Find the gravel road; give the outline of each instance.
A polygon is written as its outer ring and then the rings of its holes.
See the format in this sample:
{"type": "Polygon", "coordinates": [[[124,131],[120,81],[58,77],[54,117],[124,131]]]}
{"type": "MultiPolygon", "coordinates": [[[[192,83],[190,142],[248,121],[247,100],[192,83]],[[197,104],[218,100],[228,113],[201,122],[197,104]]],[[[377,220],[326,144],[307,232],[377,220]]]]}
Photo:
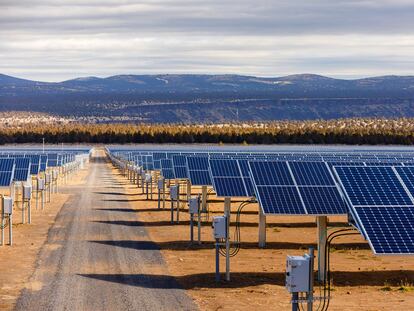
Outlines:
{"type": "Polygon", "coordinates": [[[89,165],[89,172],[86,185],[62,187],[61,191],[71,194],[71,197],[62,208],[50,230],[45,244],[40,251],[35,270],[30,280],[28,288],[23,291],[17,302],[16,310],[100,310],[196,310],[197,308],[193,301],[169,274],[164,261],[156,244],[150,241],[145,229],[139,222],[139,215],[129,206],[128,197],[124,192],[122,182],[117,181],[102,152],[97,152],[89,165]],[[145,242],[146,248],[140,247],[145,242]]]}

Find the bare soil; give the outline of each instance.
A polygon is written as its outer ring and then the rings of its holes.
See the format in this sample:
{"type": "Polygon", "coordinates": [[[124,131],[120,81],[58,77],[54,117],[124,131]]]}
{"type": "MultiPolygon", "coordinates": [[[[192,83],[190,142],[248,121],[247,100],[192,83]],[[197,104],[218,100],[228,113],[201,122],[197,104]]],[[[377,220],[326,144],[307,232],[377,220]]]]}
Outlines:
{"type": "MultiPolygon", "coordinates": [[[[35,284],[28,281],[36,267],[36,258],[46,239],[50,227],[54,224],[55,218],[61,208],[70,196],[62,193],[52,194],[51,202],[45,204],[45,209],[41,210],[40,205],[36,211],[34,199],[32,203],[32,224],[21,224],[21,212],[20,208],[15,208],[13,212],[13,246],[7,245],[8,241],[8,228],[5,229],[6,234],[5,239],[6,245],[0,247],[0,310],[10,310],[14,308],[17,299],[22,289],[27,288],[35,290],[41,287],[41,284],[35,284]]],[[[86,168],[71,177],[65,185],[60,180],[60,186],[81,185],[84,183],[87,172],[86,168]]],[[[59,247],[59,245],[48,245],[50,252],[52,252],[54,247],[59,247]]]]}

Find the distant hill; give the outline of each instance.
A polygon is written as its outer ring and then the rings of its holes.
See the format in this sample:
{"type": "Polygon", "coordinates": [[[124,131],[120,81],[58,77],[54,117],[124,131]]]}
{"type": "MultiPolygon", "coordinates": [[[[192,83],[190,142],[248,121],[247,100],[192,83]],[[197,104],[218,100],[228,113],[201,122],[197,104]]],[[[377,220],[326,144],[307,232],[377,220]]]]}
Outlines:
{"type": "Polygon", "coordinates": [[[303,74],[272,78],[232,75],[120,75],[104,78],[86,77],[53,83],[26,80],[0,74],[0,111],[26,111],[45,112],[95,121],[117,121],[122,122],[142,120],[152,122],[220,122],[232,120],[249,120],[314,119],[318,118],[325,119],[349,117],[414,117],[414,76],[385,76],[351,80],[335,79],[318,75],[303,74]]]}

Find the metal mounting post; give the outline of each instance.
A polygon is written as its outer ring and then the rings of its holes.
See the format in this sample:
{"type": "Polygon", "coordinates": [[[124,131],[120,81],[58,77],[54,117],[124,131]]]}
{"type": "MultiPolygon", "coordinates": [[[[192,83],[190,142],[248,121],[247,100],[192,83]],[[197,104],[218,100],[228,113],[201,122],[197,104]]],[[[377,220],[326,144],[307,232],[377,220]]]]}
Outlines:
{"type": "Polygon", "coordinates": [[[206,211],[207,209],[207,186],[202,186],[202,200],[201,209],[202,211],[206,211]]]}
{"type": "Polygon", "coordinates": [[[266,217],[263,212],[261,207],[259,205],[259,246],[260,248],[264,248],[266,244],[266,217]]]}
{"type": "Polygon", "coordinates": [[[224,213],[226,217],[226,238],[225,242],[226,246],[226,281],[230,281],[230,228],[231,202],[231,198],[227,197],[224,200],[224,213]]]}
{"type": "Polygon", "coordinates": [[[309,291],[307,294],[307,311],[312,311],[313,309],[313,293],[314,273],[314,250],[312,246],[311,248],[309,248],[310,263],[309,276],[309,291]]]}
{"type": "Polygon", "coordinates": [[[326,248],[327,230],[327,226],[328,220],[327,216],[319,216],[317,217],[316,217],[318,236],[318,279],[321,283],[322,282],[326,280],[325,262],[326,256],[326,248]]]}

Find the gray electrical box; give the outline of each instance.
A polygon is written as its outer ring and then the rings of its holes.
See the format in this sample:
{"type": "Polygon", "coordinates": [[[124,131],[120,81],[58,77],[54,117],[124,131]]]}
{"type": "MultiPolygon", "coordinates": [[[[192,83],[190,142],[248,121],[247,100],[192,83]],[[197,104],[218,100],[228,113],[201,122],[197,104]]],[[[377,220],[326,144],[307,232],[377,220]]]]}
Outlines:
{"type": "Polygon", "coordinates": [[[174,186],[170,186],[170,196],[172,200],[178,200],[179,194],[179,186],[175,185],[174,186]]]}
{"type": "Polygon", "coordinates": [[[158,190],[163,190],[164,188],[164,184],[165,180],[162,178],[160,179],[159,179],[157,184],[158,186],[158,190]]]}
{"type": "Polygon", "coordinates": [[[24,184],[23,187],[23,199],[28,200],[30,200],[31,199],[32,187],[30,184],[24,184]]]}
{"type": "Polygon", "coordinates": [[[13,212],[13,202],[12,198],[8,196],[5,196],[2,198],[3,214],[10,214],[10,216],[13,212]]]}
{"type": "Polygon", "coordinates": [[[37,181],[37,187],[39,191],[41,191],[45,190],[45,180],[41,178],[38,178],[37,181]]]}
{"type": "Polygon", "coordinates": [[[57,170],[53,170],[52,172],[52,176],[53,180],[56,180],[58,177],[58,171],[57,170]]]}
{"type": "Polygon", "coordinates": [[[310,288],[310,281],[311,261],[311,257],[306,254],[303,256],[287,256],[286,267],[286,286],[287,290],[291,293],[302,292],[309,292],[310,288]]]}
{"type": "Polygon", "coordinates": [[[189,201],[189,213],[192,214],[198,214],[199,210],[200,201],[198,196],[194,198],[190,198],[189,201]]]}
{"type": "Polygon", "coordinates": [[[213,216],[212,223],[213,233],[214,239],[225,239],[227,236],[227,223],[226,216],[215,216],[214,218],[213,216]]]}

